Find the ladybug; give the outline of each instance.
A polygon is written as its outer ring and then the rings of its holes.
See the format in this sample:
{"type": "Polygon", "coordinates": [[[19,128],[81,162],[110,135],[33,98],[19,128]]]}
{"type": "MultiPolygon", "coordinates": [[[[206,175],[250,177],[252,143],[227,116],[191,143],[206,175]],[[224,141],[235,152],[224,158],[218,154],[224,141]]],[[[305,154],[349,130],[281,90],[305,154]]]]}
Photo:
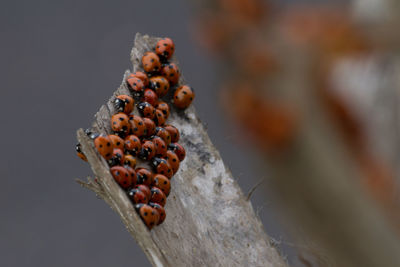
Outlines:
{"type": "Polygon", "coordinates": [[[150,164],[152,167],[155,173],[164,175],[168,178],[172,178],[173,174],[172,168],[166,159],[162,158],[154,157],[156,158],[153,158],[150,164]]]}
{"type": "Polygon", "coordinates": [[[142,102],[137,105],[138,110],[142,117],[144,117],[148,118],[153,119],[155,115],[155,109],[150,103],[146,102],[142,102]]]}
{"type": "Polygon", "coordinates": [[[76,145],[76,152],[79,158],[83,159],[82,160],[87,162],[87,158],[86,157],[81,150],[81,145],[82,144],[78,143],[76,145]]]}
{"type": "Polygon", "coordinates": [[[111,173],[115,180],[122,188],[126,189],[132,186],[133,181],[132,178],[131,173],[125,168],[121,166],[115,166],[110,169],[111,173]]]}
{"type": "Polygon", "coordinates": [[[164,141],[167,146],[171,143],[171,137],[168,131],[162,127],[156,127],[156,130],[155,135],[161,137],[164,141]]]}
{"type": "Polygon", "coordinates": [[[168,93],[170,86],[168,81],[165,77],[161,76],[155,76],[150,78],[150,88],[154,90],[158,96],[158,97],[162,97],[166,95],[168,93]]]}
{"type": "Polygon", "coordinates": [[[114,101],[114,105],[117,112],[122,112],[126,114],[130,114],[133,111],[134,107],[134,99],[131,97],[127,95],[120,95],[116,97],[114,101]]]}
{"type": "Polygon", "coordinates": [[[113,148],[111,139],[107,136],[99,135],[94,139],[94,143],[96,148],[100,155],[101,155],[107,160],[111,159],[113,151],[113,148]]]}
{"type": "Polygon", "coordinates": [[[153,52],[145,52],[142,58],[142,62],[143,68],[145,71],[146,72],[152,74],[160,71],[161,67],[160,59],[159,58],[157,54],[153,52]]]}
{"type": "Polygon", "coordinates": [[[126,154],[124,157],[125,161],[124,160],[124,165],[130,166],[131,168],[135,168],[137,163],[136,159],[131,155],[130,154],[126,154]]]}
{"type": "Polygon", "coordinates": [[[156,148],[153,142],[149,140],[145,140],[142,144],[142,147],[140,152],[138,155],[138,157],[144,160],[150,160],[154,157],[156,152],[156,148]]]}
{"type": "Polygon", "coordinates": [[[137,179],[137,184],[143,184],[149,186],[152,184],[154,174],[153,173],[153,172],[145,168],[138,168],[136,169],[137,179]]]}
{"type": "Polygon", "coordinates": [[[138,184],[136,188],[142,192],[146,195],[147,199],[150,199],[151,195],[151,192],[149,186],[148,186],[144,184],[138,184]]]}
{"type": "Polygon", "coordinates": [[[169,179],[165,176],[161,174],[156,174],[154,177],[153,181],[152,186],[156,187],[162,190],[165,195],[168,196],[170,192],[171,188],[171,185],[169,179]]]}
{"type": "Polygon", "coordinates": [[[158,211],[160,216],[159,221],[157,225],[159,225],[163,223],[166,217],[166,213],[164,207],[157,203],[156,203],[151,202],[147,204],[150,205],[150,206],[158,211]]]}
{"type": "Polygon", "coordinates": [[[145,193],[136,188],[135,188],[128,191],[128,196],[132,203],[136,204],[140,203],[147,204],[149,200],[145,193]]]}
{"type": "Polygon", "coordinates": [[[137,137],[141,137],[146,134],[146,124],[145,126],[143,119],[139,116],[135,115],[131,115],[129,116],[129,120],[131,127],[131,133],[137,136],[137,137]]]}
{"type": "Polygon", "coordinates": [[[168,150],[172,150],[178,157],[180,161],[183,161],[185,157],[186,153],[184,148],[178,143],[172,143],[168,146],[168,150]]]}
{"type": "Polygon", "coordinates": [[[142,80],[143,83],[145,87],[147,87],[149,83],[149,80],[147,76],[144,72],[138,71],[136,72],[132,74],[131,73],[129,77],[136,77],[142,80]]]}
{"type": "Polygon", "coordinates": [[[180,161],[178,157],[172,150],[168,150],[167,153],[166,159],[170,165],[172,169],[174,175],[178,170],[180,165],[180,161]]]}
{"type": "Polygon", "coordinates": [[[168,118],[170,114],[170,110],[169,106],[166,102],[162,101],[159,101],[157,105],[156,104],[156,109],[161,110],[164,115],[165,119],[167,119],[168,118]]]}
{"type": "Polygon", "coordinates": [[[153,120],[152,120],[148,118],[143,118],[143,121],[146,127],[146,136],[151,136],[155,134],[156,126],[156,125],[153,120]]]}
{"type": "Polygon", "coordinates": [[[170,38],[163,38],[157,42],[155,50],[157,54],[158,55],[164,59],[168,59],[171,58],[174,52],[175,48],[175,46],[173,42],[170,38]]]}
{"type": "Polygon", "coordinates": [[[184,109],[188,107],[192,102],[195,96],[194,92],[192,88],[186,85],[179,87],[175,92],[173,98],[173,100],[174,106],[180,109],[184,109]]]}
{"type": "Polygon", "coordinates": [[[154,120],[157,125],[157,126],[161,126],[165,124],[166,119],[162,111],[160,110],[156,110],[155,115],[155,116],[154,120]]]}
{"type": "Polygon", "coordinates": [[[171,142],[178,142],[180,137],[180,135],[179,131],[175,126],[171,125],[166,125],[165,124],[164,129],[168,131],[171,137],[171,142]]]}
{"type": "Polygon", "coordinates": [[[140,203],[135,205],[135,210],[137,211],[141,218],[144,223],[148,228],[150,230],[156,225],[160,222],[159,221],[160,216],[158,212],[155,208],[153,208],[147,204],[140,203]]]}
{"type": "Polygon", "coordinates": [[[108,162],[110,166],[123,165],[125,160],[123,150],[122,150],[118,148],[114,148],[113,151],[113,153],[111,159],[108,160],[108,162]]]}
{"type": "Polygon", "coordinates": [[[139,138],[135,135],[130,135],[126,137],[125,142],[125,148],[127,153],[132,155],[134,156],[138,154],[140,152],[141,148],[141,143],[139,138]]]}
{"type": "Polygon", "coordinates": [[[180,76],[180,72],[176,64],[173,63],[163,64],[161,71],[161,75],[165,77],[169,82],[171,86],[172,86],[178,83],[180,76]]]}
{"type": "Polygon", "coordinates": [[[133,77],[128,77],[127,82],[129,89],[131,89],[135,94],[139,94],[143,91],[145,87],[143,81],[139,78],[135,76],[133,77]]]}
{"type": "Polygon", "coordinates": [[[156,187],[152,187],[151,190],[151,195],[150,202],[157,203],[164,207],[166,203],[166,196],[161,189],[160,189],[156,187]]]}
{"type": "Polygon", "coordinates": [[[111,140],[112,144],[114,148],[118,148],[122,150],[124,150],[124,140],[120,137],[116,135],[108,135],[108,136],[111,140]]]}
{"type": "Polygon", "coordinates": [[[154,136],[151,140],[155,145],[156,151],[155,156],[160,157],[165,157],[167,154],[167,147],[164,141],[161,137],[157,136],[154,136]]]}
{"type": "Polygon", "coordinates": [[[144,101],[149,103],[153,106],[156,106],[158,101],[158,97],[156,93],[151,89],[145,89],[143,96],[144,101]]]}
{"type": "Polygon", "coordinates": [[[135,187],[137,183],[137,175],[135,170],[133,170],[135,169],[127,165],[124,166],[124,167],[129,173],[131,175],[132,181],[131,187],[135,187]]]}
{"type": "Polygon", "coordinates": [[[111,117],[111,125],[112,129],[117,135],[124,136],[130,132],[131,126],[130,121],[129,123],[129,118],[126,114],[122,113],[117,113],[111,117]]]}

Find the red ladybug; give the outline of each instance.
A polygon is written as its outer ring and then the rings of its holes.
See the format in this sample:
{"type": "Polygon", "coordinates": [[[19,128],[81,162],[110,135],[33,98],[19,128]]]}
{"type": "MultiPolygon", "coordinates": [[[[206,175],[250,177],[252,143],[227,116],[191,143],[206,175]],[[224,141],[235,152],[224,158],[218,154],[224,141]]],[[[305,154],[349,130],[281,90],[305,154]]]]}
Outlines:
{"type": "Polygon", "coordinates": [[[124,157],[125,161],[124,162],[125,165],[129,166],[134,169],[136,166],[137,162],[135,158],[131,155],[130,154],[126,154],[124,157]]]}
{"type": "Polygon", "coordinates": [[[137,184],[143,184],[149,186],[152,184],[153,180],[153,176],[154,176],[153,172],[145,168],[138,168],[136,169],[137,179],[137,184]]]}
{"type": "Polygon", "coordinates": [[[120,137],[116,135],[108,135],[108,136],[111,140],[112,144],[114,148],[118,148],[122,150],[124,150],[124,140],[120,137]]]}
{"type": "Polygon", "coordinates": [[[147,72],[152,74],[153,73],[159,72],[161,68],[161,65],[160,60],[157,54],[153,52],[145,52],[142,58],[142,63],[143,69],[147,72]]]}
{"type": "Polygon", "coordinates": [[[143,81],[139,78],[135,76],[133,77],[128,77],[127,82],[128,86],[133,92],[137,94],[137,93],[141,93],[143,91],[145,87],[143,81]]]}
{"type": "Polygon", "coordinates": [[[119,135],[124,136],[130,132],[131,126],[130,121],[129,123],[129,118],[126,114],[122,113],[117,113],[111,117],[111,125],[112,129],[115,133],[119,135]]]}
{"type": "Polygon", "coordinates": [[[157,136],[155,136],[150,140],[154,143],[156,150],[155,156],[160,157],[165,157],[167,154],[167,147],[164,141],[161,137],[157,136]]]}
{"type": "Polygon", "coordinates": [[[147,87],[149,83],[148,77],[146,76],[148,75],[143,72],[139,71],[136,72],[132,74],[131,73],[129,77],[136,77],[142,80],[143,83],[145,87],[147,87]]]}
{"type": "Polygon", "coordinates": [[[142,144],[142,147],[140,152],[137,156],[143,160],[150,160],[154,157],[156,152],[156,148],[153,142],[149,140],[145,140],[142,144]]]}
{"type": "Polygon", "coordinates": [[[146,136],[151,136],[155,134],[156,126],[156,125],[153,120],[152,120],[148,118],[143,118],[143,121],[146,127],[146,136]]]}
{"type": "Polygon", "coordinates": [[[156,130],[155,135],[161,137],[164,141],[167,146],[171,143],[171,137],[168,131],[162,127],[156,127],[156,130]]]}
{"type": "Polygon", "coordinates": [[[172,86],[178,83],[180,76],[180,72],[176,64],[172,63],[164,64],[161,70],[161,75],[165,77],[169,82],[171,86],[172,86]]]}
{"type": "Polygon", "coordinates": [[[164,207],[166,203],[166,196],[161,189],[160,189],[156,187],[152,187],[151,190],[151,195],[150,202],[157,203],[164,207]]]}
{"type": "Polygon", "coordinates": [[[127,152],[128,153],[134,156],[138,154],[140,152],[141,148],[141,143],[139,138],[135,135],[130,135],[126,137],[125,142],[125,148],[127,152]]]}
{"type": "Polygon", "coordinates": [[[178,143],[172,143],[168,146],[168,150],[172,150],[178,157],[180,161],[183,161],[185,157],[186,153],[184,148],[178,143]]]}
{"type": "Polygon", "coordinates": [[[179,87],[175,92],[173,98],[173,100],[174,106],[180,109],[184,109],[188,107],[192,102],[195,96],[194,92],[192,88],[186,85],[179,87]]]}
{"type": "Polygon", "coordinates": [[[137,108],[142,117],[151,118],[149,119],[154,119],[155,113],[155,109],[150,103],[146,102],[142,102],[137,105],[137,108]]]}
{"type": "Polygon", "coordinates": [[[165,195],[168,196],[170,192],[171,188],[171,185],[169,179],[165,176],[161,174],[156,174],[154,177],[153,181],[152,186],[156,187],[162,190],[165,195]]]}
{"type": "Polygon", "coordinates": [[[161,57],[165,59],[167,59],[171,58],[174,52],[175,48],[175,46],[173,42],[170,38],[163,38],[157,42],[155,50],[157,54],[161,57]]]}
{"type": "Polygon", "coordinates": [[[156,93],[151,89],[145,89],[143,96],[144,101],[149,103],[153,106],[156,106],[158,101],[158,97],[156,93]]]}
{"type": "Polygon", "coordinates": [[[166,119],[162,111],[157,109],[156,111],[155,109],[155,115],[154,120],[157,125],[157,126],[161,126],[165,124],[166,119]]]}
{"type": "Polygon", "coordinates": [[[170,165],[172,169],[174,175],[178,170],[180,165],[180,161],[178,157],[172,150],[168,150],[167,153],[166,159],[170,165]]]}
{"type": "Polygon", "coordinates": [[[150,88],[154,90],[158,96],[158,97],[162,97],[166,95],[168,93],[170,86],[168,81],[165,77],[161,76],[155,76],[150,78],[150,88]]]}
{"type": "Polygon", "coordinates": [[[94,143],[96,148],[100,155],[101,155],[107,160],[111,159],[113,151],[113,148],[111,139],[107,136],[99,135],[99,136],[95,138],[94,143]]]}
{"type": "Polygon", "coordinates": [[[108,162],[110,166],[123,165],[125,160],[123,150],[122,150],[118,148],[115,148],[114,147],[112,156],[110,160],[108,160],[108,162]]]}
{"type": "Polygon", "coordinates": [[[152,198],[151,197],[151,192],[149,186],[148,186],[144,184],[138,184],[136,188],[145,194],[148,199],[152,198]]]}
{"type": "Polygon", "coordinates": [[[76,152],[79,158],[83,159],[82,160],[87,162],[87,158],[86,157],[83,153],[81,149],[81,144],[79,143],[77,143],[76,148],[76,152]]]}
{"type": "Polygon", "coordinates": [[[131,97],[127,95],[120,95],[116,97],[114,101],[114,105],[117,112],[122,112],[126,114],[130,114],[133,111],[134,107],[134,99],[131,97]]]}
{"type": "Polygon", "coordinates": [[[166,159],[162,158],[154,157],[156,158],[153,158],[150,164],[152,167],[155,173],[164,175],[168,178],[172,178],[173,174],[172,168],[166,159]]]}
{"type": "Polygon", "coordinates": [[[140,203],[147,204],[149,200],[145,193],[141,191],[138,189],[135,188],[128,191],[128,196],[132,203],[136,204],[140,203]]]}
{"type": "Polygon", "coordinates": [[[162,101],[159,101],[157,105],[156,104],[156,109],[161,110],[164,115],[165,119],[167,119],[168,118],[170,114],[170,110],[169,106],[166,102],[162,101]]]}
{"type": "Polygon", "coordinates": [[[131,127],[131,133],[139,137],[141,137],[146,134],[146,124],[145,126],[143,119],[139,116],[135,115],[131,115],[129,116],[129,120],[131,127]]]}
{"type": "Polygon", "coordinates": [[[159,221],[157,225],[159,225],[163,223],[166,217],[166,213],[164,207],[157,203],[156,203],[151,202],[147,204],[150,205],[150,206],[158,211],[160,215],[159,221]]]}
{"type": "Polygon", "coordinates": [[[129,173],[131,175],[132,181],[131,187],[135,187],[137,183],[137,175],[135,170],[133,170],[135,169],[127,165],[124,166],[124,167],[129,173]]]}
{"type": "Polygon", "coordinates": [[[165,124],[164,129],[168,131],[171,137],[171,142],[178,142],[180,137],[180,135],[179,131],[175,126],[171,125],[166,125],[165,124]]]}
{"type": "Polygon", "coordinates": [[[122,188],[126,189],[132,186],[133,180],[130,172],[125,168],[121,166],[115,166],[110,169],[111,173],[115,180],[122,188]]]}
{"type": "Polygon", "coordinates": [[[140,203],[135,205],[135,210],[137,211],[141,218],[144,223],[148,228],[150,230],[156,225],[160,222],[159,221],[160,216],[157,210],[153,208],[147,204],[140,203]]]}

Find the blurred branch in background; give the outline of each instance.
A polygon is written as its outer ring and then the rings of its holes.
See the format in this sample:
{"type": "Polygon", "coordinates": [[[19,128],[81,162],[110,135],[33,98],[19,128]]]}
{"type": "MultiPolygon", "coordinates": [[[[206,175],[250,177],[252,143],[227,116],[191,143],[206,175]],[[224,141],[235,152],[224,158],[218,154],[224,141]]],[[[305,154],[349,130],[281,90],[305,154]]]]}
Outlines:
{"type": "Polygon", "coordinates": [[[244,130],[242,134],[264,153],[265,159],[272,171],[270,179],[296,224],[303,226],[309,236],[316,239],[338,266],[400,266],[399,211],[398,182],[400,178],[399,159],[399,91],[400,73],[398,24],[400,15],[397,1],[359,0],[340,5],[309,5],[303,4],[279,6],[273,3],[259,0],[197,1],[197,23],[198,41],[221,60],[221,99],[226,115],[244,130]]]}

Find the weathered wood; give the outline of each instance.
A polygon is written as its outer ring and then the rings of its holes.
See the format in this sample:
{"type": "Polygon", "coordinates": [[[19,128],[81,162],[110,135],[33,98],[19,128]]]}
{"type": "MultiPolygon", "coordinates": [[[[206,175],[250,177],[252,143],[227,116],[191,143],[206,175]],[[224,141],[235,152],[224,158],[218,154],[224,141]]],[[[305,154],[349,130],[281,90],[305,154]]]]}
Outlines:
{"type": "MultiPolygon", "coordinates": [[[[184,111],[172,110],[168,123],[175,125],[181,132],[181,143],[187,151],[186,159],[181,163],[179,171],[172,179],[172,190],[166,205],[167,218],[164,223],[149,232],[134,210],[133,206],[124,192],[114,181],[106,162],[96,152],[92,141],[87,137],[82,129],[78,130],[78,139],[93,171],[97,178],[97,182],[91,180],[87,183],[79,182],[93,191],[107,202],[121,217],[128,230],[138,243],[154,266],[287,266],[274,247],[270,244],[269,239],[251,205],[233,178],[231,173],[224,164],[218,152],[211,142],[202,123],[197,116],[193,106],[184,111]]],[[[115,113],[111,102],[116,94],[130,93],[124,81],[121,86],[110,100],[96,115],[93,130],[100,133],[110,133],[110,116],[115,113]]],[[[131,56],[134,71],[140,70],[140,59],[144,51],[152,49],[158,39],[144,35],[137,34],[131,56]]],[[[129,75],[129,70],[123,76],[129,75]]],[[[184,82],[181,77],[180,84],[184,82]]]]}

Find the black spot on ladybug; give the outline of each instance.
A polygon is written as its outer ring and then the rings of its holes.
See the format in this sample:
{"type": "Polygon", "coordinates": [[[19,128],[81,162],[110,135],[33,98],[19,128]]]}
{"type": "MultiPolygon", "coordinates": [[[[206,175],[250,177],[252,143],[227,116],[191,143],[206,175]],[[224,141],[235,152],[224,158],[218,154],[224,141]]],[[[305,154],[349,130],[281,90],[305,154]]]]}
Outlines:
{"type": "Polygon", "coordinates": [[[147,216],[149,214],[146,212],[144,212],[144,216],[147,216]]]}
{"type": "Polygon", "coordinates": [[[124,118],[120,117],[119,119],[120,121],[124,121],[124,118]]]}
{"type": "Polygon", "coordinates": [[[171,161],[176,162],[176,159],[175,158],[171,161]]]}
{"type": "Polygon", "coordinates": [[[121,144],[119,141],[115,144],[118,146],[121,144]]]}
{"type": "Polygon", "coordinates": [[[107,142],[107,143],[108,148],[111,144],[110,142],[107,142]]]}

